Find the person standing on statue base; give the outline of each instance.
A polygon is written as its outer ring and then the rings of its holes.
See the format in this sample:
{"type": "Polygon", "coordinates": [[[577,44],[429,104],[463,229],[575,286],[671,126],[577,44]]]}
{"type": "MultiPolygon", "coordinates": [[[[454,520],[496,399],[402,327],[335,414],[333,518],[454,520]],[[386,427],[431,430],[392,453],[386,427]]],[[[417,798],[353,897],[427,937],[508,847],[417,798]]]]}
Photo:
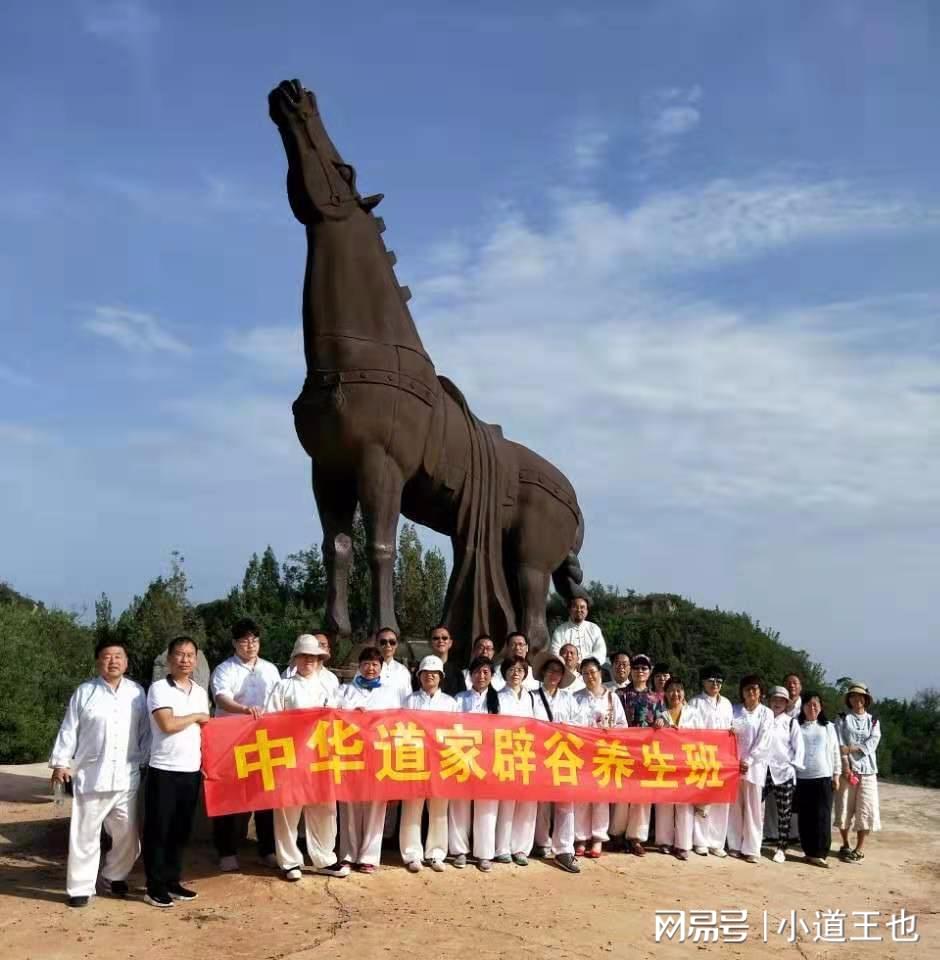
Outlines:
{"type": "Polygon", "coordinates": [[[167,652],[168,677],[151,684],[146,703],[150,712],[151,747],[149,765],[145,788],[145,818],[143,838],[143,851],[147,885],[146,902],[156,907],[170,908],[175,900],[191,900],[196,898],[196,892],[181,884],[182,855],[188,840],[201,786],[201,727],[210,720],[207,691],[192,678],[199,652],[196,642],[187,636],[180,636],[170,642],[167,652]]]}
{"type": "MultiPolygon", "coordinates": [[[[453,698],[467,689],[464,672],[454,660],[448,658],[453,642],[449,629],[443,624],[439,624],[432,629],[430,635],[430,643],[433,656],[440,660],[442,667],[442,680],[439,688],[441,692],[453,698]]],[[[420,691],[421,687],[417,675],[412,685],[415,691],[420,691]]]]}
{"type": "Polygon", "coordinates": [[[578,649],[579,663],[590,657],[596,658],[602,667],[607,663],[607,648],[600,626],[587,620],[589,609],[588,601],[581,597],[574,597],[568,603],[569,620],[557,627],[553,633],[551,643],[551,652],[557,655],[565,644],[572,644],[578,649]]]}
{"type": "Polygon", "coordinates": [[[399,643],[398,633],[393,628],[385,627],[380,629],[375,633],[374,646],[380,650],[382,657],[380,676],[383,686],[394,688],[399,698],[399,706],[412,693],[412,678],[411,673],[407,666],[395,658],[399,643]]]}
{"type": "MultiPolygon", "coordinates": [[[[249,716],[257,720],[262,714],[269,695],[281,678],[274,664],[260,658],[260,629],[254,621],[248,618],[237,620],[232,629],[234,655],[217,666],[211,675],[210,688],[216,706],[215,717],[249,716]]],[[[222,872],[233,872],[239,869],[237,850],[239,840],[245,836],[251,812],[214,817],[212,821],[213,838],[222,872]]],[[[268,866],[277,868],[274,839],[273,813],[270,809],[254,812],[259,857],[268,866]]]]}
{"type": "Polygon", "coordinates": [[[69,907],[84,907],[95,893],[101,852],[101,827],[105,826],[112,842],[101,873],[101,886],[114,896],[125,897],[128,891],[127,878],[140,852],[138,805],[140,767],[147,763],[150,741],[146,694],[138,684],[124,676],[128,666],[127,652],[122,643],[106,641],[97,645],[95,655],[98,678],[81,684],[70,699],[49,760],[53,785],[72,781],[74,791],[70,826],[66,889],[69,907]]]}

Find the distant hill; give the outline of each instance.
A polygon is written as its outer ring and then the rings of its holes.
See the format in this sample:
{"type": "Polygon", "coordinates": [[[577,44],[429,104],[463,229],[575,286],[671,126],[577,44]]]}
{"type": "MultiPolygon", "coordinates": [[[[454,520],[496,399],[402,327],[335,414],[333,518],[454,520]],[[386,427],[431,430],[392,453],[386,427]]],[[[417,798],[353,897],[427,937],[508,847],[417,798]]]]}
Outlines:
{"type": "Polygon", "coordinates": [[[6,582],[0,580],[0,604],[4,604],[31,609],[43,608],[43,604],[32,599],[16,591],[6,582]]]}

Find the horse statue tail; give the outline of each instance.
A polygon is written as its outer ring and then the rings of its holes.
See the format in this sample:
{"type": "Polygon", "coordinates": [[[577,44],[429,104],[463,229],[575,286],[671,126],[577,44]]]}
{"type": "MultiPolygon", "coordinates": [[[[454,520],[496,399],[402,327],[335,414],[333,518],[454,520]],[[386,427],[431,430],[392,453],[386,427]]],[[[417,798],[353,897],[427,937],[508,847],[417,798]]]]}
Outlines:
{"type": "Polygon", "coordinates": [[[578,555],[583,543],[584,528],[583,517],[579,511],[578,524],[574,543],[568,554],[559,566],[552,574],[552,579],[556,590],[562,597],[567,605],[576,597],[589,599],[587,591],[582,585],[583,577],[583,572],[578,555]]]}

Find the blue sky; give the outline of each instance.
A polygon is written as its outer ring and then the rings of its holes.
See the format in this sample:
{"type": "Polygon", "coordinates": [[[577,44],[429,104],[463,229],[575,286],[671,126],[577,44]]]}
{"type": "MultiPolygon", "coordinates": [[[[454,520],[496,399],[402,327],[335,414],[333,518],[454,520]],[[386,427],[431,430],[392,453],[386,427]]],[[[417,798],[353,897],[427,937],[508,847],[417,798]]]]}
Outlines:
{"type": "Polygon", "coordinates": [[[940,36],[928,2],[529,4],[271,2],[84,2],[15,8],[0,35],[0,325],[0,576],[34,597],[82,610],[104,589],[119,608],[182,550],[198,601],[218,595],[239,579],[249,554],[270,542],[280,556],[320,539],[304,455],[294,435],[289,406],[303,378],[298,317],[305,241],[284,199],[284,153],[265,106],[268,89],[294,75],[316,91],[330,132],[367,193],[385,192],[382,212],[421,335],[439,370],[460,384],[478,413],[559,464],[576,484],[588,524],[583,560],[588,577],[643,591],[677,591],[704,605],[746,610],[839,675],[859,675],[883,694],[906,695],[940,680],[937,572],[940,567],[940,282],[936,277],[940,214],[936,105],[940,36]]]}

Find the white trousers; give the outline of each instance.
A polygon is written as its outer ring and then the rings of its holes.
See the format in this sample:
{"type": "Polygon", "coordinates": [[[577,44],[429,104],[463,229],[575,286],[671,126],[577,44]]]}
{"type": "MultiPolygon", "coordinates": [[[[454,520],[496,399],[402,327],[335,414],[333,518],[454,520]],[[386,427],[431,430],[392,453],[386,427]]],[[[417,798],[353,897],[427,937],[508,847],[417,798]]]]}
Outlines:
{"type": "Polygon", "coordinates": [[[499,800],[451,800],[448,807],[449,849],[451,855],[468,855],[471,851],[470,835],[472,823],[472,855],[479,860],[492,860],[495,855],[495,839],[499,800]]]}
{"type": "Polygon", "coordinates": [[[340,860],[353,864],[366,864],[378,866],[380,862],[386,811],[386,802],[382,801],[375,802],[345,803],[340,804],[340,860]]]}
{"type": "Polygon", "coordinates": [[[711,803],[708,807],[708,814],[706,818],[694,816],[693,833],[693,843],[695,847],[700,847],[724,849],[728,831],[729,805],[711,803]]]}
{"type": "Polygon", "coordinates": [[[535,836],[535,845],[543,847],[550,847],[554,857],[563,854],[574,854],[575,824],[574,803],[546,803],[538,803],[535,836]]]}
{"type": "Polygon", "coordinates": [[[652,805],[646,804],[630,803],[629,808],[626,831],[627,839],[643,842],[648,841],[652,805]]]}
{"type": "Polygon", "coordinates": [[[736,801],[730,805],[727,834],[729,850],[739,851],[744,855],[760,855],[763,826],[762,786],[740,779],[736,801]]]}
{"type": "Polygon", "coordinates": [[[95,892],[100,860],[101,842],[100,832],[103,825],[112,839],[112,845],[106,856],[101,876],[108,881],[126,879],[140,853],[138,789],[125,791],[75,793],[72,804],[66,886],[68,896],[92,896],[95,892]]]}
{"type": "Polygon", "coordinates": [[[575,835],[577,842],[605,841],[609,839],[608,829],[610,818],[610,803],[575,803],[575,835]]]}
{"type": "Polygon", "coordinates": [[[325,803],[274,809],[273,814],[275,841],[275,849],[279,867],[283,870],[302,868],[304,860],[297,843],[298,824],[303,815],[308,856],[315,869],[336,863],[335,849],[337,830],[336,803],[325,803]]]}
{"type": "Polygon", "coordinates": [[[443,861],[447,854],[448,832],[448,800],[444,797],[403,801],[399,834],[400,853],[405,864],[414,861],[421,862],[426,859],[443,861]],[[427,801],[429,814],[428,832],[426,842],[422,845],[421,830],[422,812],[427,801]]]}
{"type": "Polygon", "coordinates": [[[496,856],[519,854],[527,856],[531,851],[534,841],[538,803],[534,801],[504,801],[499,801],[495,838],[496,856]]]}
{"type": "Polygon", "coordinates": [[[627,831],[628,817],[631,804],[621,803],[610,804],[610,814],[609,835],[612,837],[624,837],[627,831]]]}
{"type": "Polygon", "coordinates": [[[693,831],[694,807],[690,804],[666,804],[658,803],[654,806],[656,810],[655,827],[655,842],[657,846],[667,846],[686,851],[691,850],[693,843],[693,831]]]}

